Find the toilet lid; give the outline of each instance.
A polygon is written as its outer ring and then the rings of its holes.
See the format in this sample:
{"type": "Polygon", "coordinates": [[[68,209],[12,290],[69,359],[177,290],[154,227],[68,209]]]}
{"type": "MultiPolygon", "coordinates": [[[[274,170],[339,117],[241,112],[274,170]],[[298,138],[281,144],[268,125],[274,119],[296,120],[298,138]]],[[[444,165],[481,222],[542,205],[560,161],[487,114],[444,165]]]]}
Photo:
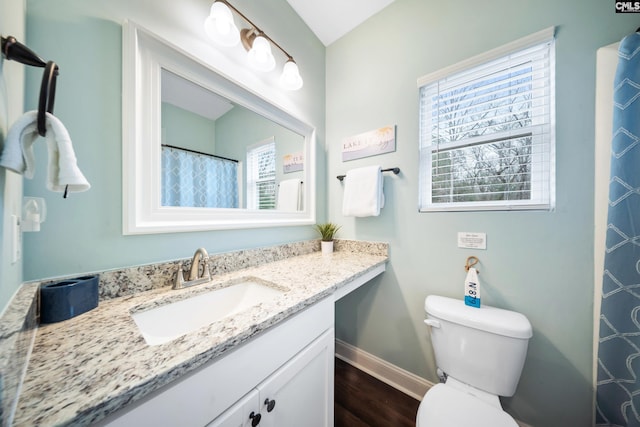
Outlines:
{"type": "Polygon", "coordinates": [[[519,427],[514,419],[500,408],[491,405],[465,392],[444,384],[437,384],[427,392],[420,405],[417,418],[417,427],[519,427]]]}

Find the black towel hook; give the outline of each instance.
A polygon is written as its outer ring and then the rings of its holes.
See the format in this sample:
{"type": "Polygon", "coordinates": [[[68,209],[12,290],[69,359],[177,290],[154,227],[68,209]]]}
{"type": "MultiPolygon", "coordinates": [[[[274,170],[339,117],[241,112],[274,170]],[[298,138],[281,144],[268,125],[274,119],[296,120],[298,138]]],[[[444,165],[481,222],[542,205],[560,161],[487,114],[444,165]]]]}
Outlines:
{"type": "MultiPolygon", "coordinates": [[[[46,113],[53,113],[53,109],[55,100],[56,82],[59,68],[53,61],[46,62],[42,59],[34,52],[26,46],[19,42],[12,36],[4,37],[0,36],[0,55],[4,56],[7,60],[13,60],[26,65],[45,68],[43,75],[39,97],[37,119],[37,129],[40,136],[46,136],[46,113]]],[[[68,185],[66,185],[63,198],[67,198],[68,185]]]]}
{"type": "Polygon", "coordinates": [[[7,38],[2,37],[0,41],[2,54],[6,57],[7,60],[13,60],[21,63],[27,65],[39,67],[45,67],[46,62],[30,49],[26,46],[16,40],[16,38],[12,36],[5,37],[7,38]]]}
{"type": "Polygon", "coordinates": [[[39,97],[37,121],[38,134],[44,137],[46,134],[46,112],[53,113],[53,110],[55,99],[56,81],[58,73],[58,66],[52,61],[48,61],[46,64],[42,80],[39,97]]]}
{"type": "Polygon", "coordinates": [[[45,68],[41,85],[38,107],[37,128],[39,135],[46,136],[46,112],[53,113],[55,97],[56,83],[58,72],[58,66],[52,61],[46,62],[30,49],[26,46],[18,41],[12,36],[5,37],[0,37],[0,50],[3,56],[8,60],[13,60],[21,63],[27,65],[45,68]]]}

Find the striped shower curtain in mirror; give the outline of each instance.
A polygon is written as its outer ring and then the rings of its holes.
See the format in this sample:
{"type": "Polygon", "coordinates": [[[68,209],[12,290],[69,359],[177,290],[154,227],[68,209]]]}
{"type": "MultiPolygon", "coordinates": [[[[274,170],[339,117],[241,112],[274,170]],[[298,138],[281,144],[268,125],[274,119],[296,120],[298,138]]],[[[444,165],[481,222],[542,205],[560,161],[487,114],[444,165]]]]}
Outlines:
{"type": "Polygon", "coordinates": [[[201,207],[216,208],[238,208],[238,170],[236,161],[190,151],[174,147],[162,146],[162,206],[201,207]]]}
{"type": "Polygon", "coordinates": [[[596,406],[596,426],[640,426],[640,385],[637,378],[640,373],[640,143],[640,33],[634,33],[624,38],[620,43],[618,55],[619,59],[614,82],[614,103],[608,214],[599,337],[596,406]]]}

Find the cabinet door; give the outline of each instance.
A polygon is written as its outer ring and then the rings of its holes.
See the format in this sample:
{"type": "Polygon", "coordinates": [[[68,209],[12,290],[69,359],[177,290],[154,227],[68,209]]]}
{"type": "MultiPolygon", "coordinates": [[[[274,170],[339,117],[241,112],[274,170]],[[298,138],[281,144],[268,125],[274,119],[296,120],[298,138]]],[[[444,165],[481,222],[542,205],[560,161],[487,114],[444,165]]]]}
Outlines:
{"type": "Polygon", "coordinates": [[[333,427],[333,420],[334,392],[333,388],[334,366],[334,330],[330,329],[304,349],[271,376],[258,386],[260,401],[260,412],[263,416],[259,427],[333,427]]]}
{"type": "Polygon", "coordinates": [[[209,424],[205,427],[248,427],[260,425],[261,416],[258,412],[260,406],[259,397],[259,392],[254,388],[253,390],[209,424]]]}

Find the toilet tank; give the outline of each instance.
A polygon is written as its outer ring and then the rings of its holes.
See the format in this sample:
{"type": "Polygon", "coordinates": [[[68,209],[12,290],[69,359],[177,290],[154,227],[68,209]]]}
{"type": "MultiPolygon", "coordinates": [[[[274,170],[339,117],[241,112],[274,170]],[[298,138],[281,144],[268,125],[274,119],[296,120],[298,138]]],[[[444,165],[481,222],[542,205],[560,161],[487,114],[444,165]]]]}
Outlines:
{"type": "Polygon", "coordinates": [[[446,297],[430,295],[425,299],[426,323],[431,325],[431,338],[437,366],[450,376],[460,381],[490,393],[502,396],[512,396],[515,392],[525,360],[529,340],[532,335],[531,324],[523,314],[484,305],[480,308],[466,306],[463,301],[446,297]]]}

